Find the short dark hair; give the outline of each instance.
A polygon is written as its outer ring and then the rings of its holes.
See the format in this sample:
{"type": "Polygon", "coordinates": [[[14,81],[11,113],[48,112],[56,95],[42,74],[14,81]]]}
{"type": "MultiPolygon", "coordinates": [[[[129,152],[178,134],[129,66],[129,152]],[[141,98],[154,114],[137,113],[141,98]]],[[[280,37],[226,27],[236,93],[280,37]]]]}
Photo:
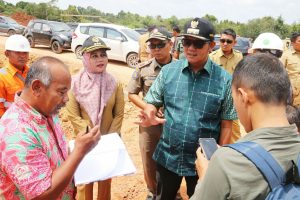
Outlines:
{"type": "Polygon", "coordinates": [[[177,25],[174,25],[172,29],[172,30],[178,32],[176,33],[180,33],[181,30],[180,29],[177,25]]]}
{"type": "Polygon", "coordinates": [[[233,29],[229,28],[228,29],[224,29],[221,33],[222,34],[231,35],[235,40],[236,38],[236,33],[233,29]]]}
{"type": "Polygon", "coordinates": [[[300,128],[300,108],[295,106],[289,105],[287,105],[286,110],[287,118],[290,124],[294,124],[294,122],[299,130],[300,128]]]}
{"type": "Polygon", "coordinates": [[[300,36],[300,32],[296,32],[292,33],[291,37],[290,41],[291,39],[291,42],[295,42],[298,36],[300,36]]]}
{"type": "Polygon", "coordinates": [[[264,53],[255,53],[257,54],[250,55],[246,57],[241,61],[237,65],[233,74],[232,82],[233,88],[238,88],[243,86],[252,90],[257,98],[263,103],[279,105],[284,104],[285,106],[290,95],[290,81],[287,73],[285,69],[279,59],[272,55],[264,53]]]}

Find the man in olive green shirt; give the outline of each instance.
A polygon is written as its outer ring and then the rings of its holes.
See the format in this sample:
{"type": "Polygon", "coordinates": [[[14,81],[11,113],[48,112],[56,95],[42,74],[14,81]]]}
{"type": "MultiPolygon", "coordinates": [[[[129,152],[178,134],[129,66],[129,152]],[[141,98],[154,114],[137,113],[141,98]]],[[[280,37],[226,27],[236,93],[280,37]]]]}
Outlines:
{"type": "Polygon", "coordinates": [[[300,104],[300,32],[296,32],[298,33],[294,33],[291,37],[291,43],[293,48],[284,52],[281,58],[281,60],[289,75],[291,82],[293,90],[293,105],[299,106],[300,104]]]}
{"type": "MultiPolygon", "coordinates": [[[[239,61],[243,60],[243,56],[241,52],[237,50],[233,49],[233,48],[237,41],[236,40],[236,34],[234,30],[232,29],[226,29],[221,33],[220,40],[220,48],[209,55],[212,61],[213,61],[221,66],[228,72],[232,74],[235,68],[239,61]]],[[[233,122],[231,140],[230,138],[230,143],[234,143],[236,141],[241,137],[241,133],[239,124],[239,120],[234,120],[233,122]]]]}
{"type": "MultiPolygon", "coordinates": [[[[248,134],[237,142],[254,141],[263,147],[274,156],[286,173],[292,165],[291,160],[297,161],[300,150],[300,137],[297,131],[295,124],[290,125],[286,116],[286,103],[289,96],[290,81],[286,72],[277,58],[267,53],[261,53],[248,56],[241,62],[237,66],[233,75],[232,84],[232,93],[235,107],[241,122],[244,126],[248,134]]],[[[198,148],[197,153],[197,157],[196,165],[200,180],[192,197],[191,200],[206,200],[211,199],[215,200],[224,199],[238,199],[242,200],[265,199],[270,191],[267,181],[253,163],[241,154],[234,150],[228,147],[220,147],[214,154],[209,162],[205,158],[198,148]]]]}

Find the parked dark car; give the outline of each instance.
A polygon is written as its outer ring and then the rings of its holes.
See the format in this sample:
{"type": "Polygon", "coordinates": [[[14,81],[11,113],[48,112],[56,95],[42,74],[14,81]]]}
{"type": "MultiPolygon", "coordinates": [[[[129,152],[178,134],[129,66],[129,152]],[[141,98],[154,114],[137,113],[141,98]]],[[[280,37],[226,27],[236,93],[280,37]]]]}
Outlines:
{"type": "MultiPolygon", "coordinates": [[[[248,51],[251,47],[251,43],[249,38],[241,37],[237,37],[236,40],[237,42],[233,48],[240,51],[244,56],[248,54],[248,51]]],[[[220,35],[216,35],[214,39],[214,40],[216,44],[213,50],[214,51],[220,48],[220,35]]]]}
{"type": "Polygon", "coordinates": [[[31,20],[28,25],[23,34],[28,40],[32,48],[36,45],[45,45],[51,47],[52,51],[56,53],[60,53],[65,49],[70,49],[71,47],[72,36],[71,38],[72,31],[71,28],[66,24],[62,22],[51,21],[43,20],[31,20]]]}
{"type": "Polygon", "coordinates": [[[134,30],[142,35],[148,32],[149,31],[145,28],[138,28],[134,29],[134,30]]]}
{"type": "Polygon", "coordinates": [[[4,16],[0,16],[0,32],[6,33],[10,36],[11,35],[18,34],[22,34],[25,28],[25,26],[23,26],[17,23],[16,21],[9,17],[4,16]]]}

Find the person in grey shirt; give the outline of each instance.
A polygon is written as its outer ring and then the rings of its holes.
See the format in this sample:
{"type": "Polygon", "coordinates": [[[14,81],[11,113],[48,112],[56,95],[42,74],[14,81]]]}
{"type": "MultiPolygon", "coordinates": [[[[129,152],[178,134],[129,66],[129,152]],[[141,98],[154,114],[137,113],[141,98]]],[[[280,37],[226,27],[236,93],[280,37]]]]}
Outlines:
{"type": "MultiPolygon", "coordinates": [[[[286,104],[289,94],[290,82],[286,71],[280,61],[274,56],[264,53],[259,53],[245,58],[238,64],[233,74],[232,85],[232,93],[235,107],[239,118],[248,133],[245,137],[241,138],[238,142],[252,141],[257,143],[270,152],[284,170],[286,172],[292,167],[292,160],[296,163],[300,150],[300,138],[295,124],[290,125],[287,119],[286,110],[286,104]]],[[[228,147],[220,147],[214,154],[209,162],[205,158],[199,149],[197,151],[197,158],[196,162],[197,170],[200,179],[191,200],[206,200],[211,199],[216,200],[220,199],[249,200],[265,199],[270,191],[267,181],[253,163],[241,154],[234,150],[228,147]]]]}

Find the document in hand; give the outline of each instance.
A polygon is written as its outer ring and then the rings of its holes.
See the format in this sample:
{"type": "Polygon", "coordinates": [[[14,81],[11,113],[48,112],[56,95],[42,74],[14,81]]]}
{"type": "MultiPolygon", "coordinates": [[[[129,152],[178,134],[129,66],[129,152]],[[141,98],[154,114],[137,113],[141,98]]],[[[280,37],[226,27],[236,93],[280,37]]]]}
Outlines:
{"type": "MultiPolygon", "coordinates": [[[[75,185],[88,183],[103,180],[117,176],[120,176],[132,174],[136,172],[136,169],[132,161],[129,156],[125,146],[123,142],[117,133],[106,134],[102,136],[99,142],[83,159],[76,170],[74,177],[75,185]]],[[[69,141],[69,145],[71,152],[74,148],[75,140],[69,141]]]]}

